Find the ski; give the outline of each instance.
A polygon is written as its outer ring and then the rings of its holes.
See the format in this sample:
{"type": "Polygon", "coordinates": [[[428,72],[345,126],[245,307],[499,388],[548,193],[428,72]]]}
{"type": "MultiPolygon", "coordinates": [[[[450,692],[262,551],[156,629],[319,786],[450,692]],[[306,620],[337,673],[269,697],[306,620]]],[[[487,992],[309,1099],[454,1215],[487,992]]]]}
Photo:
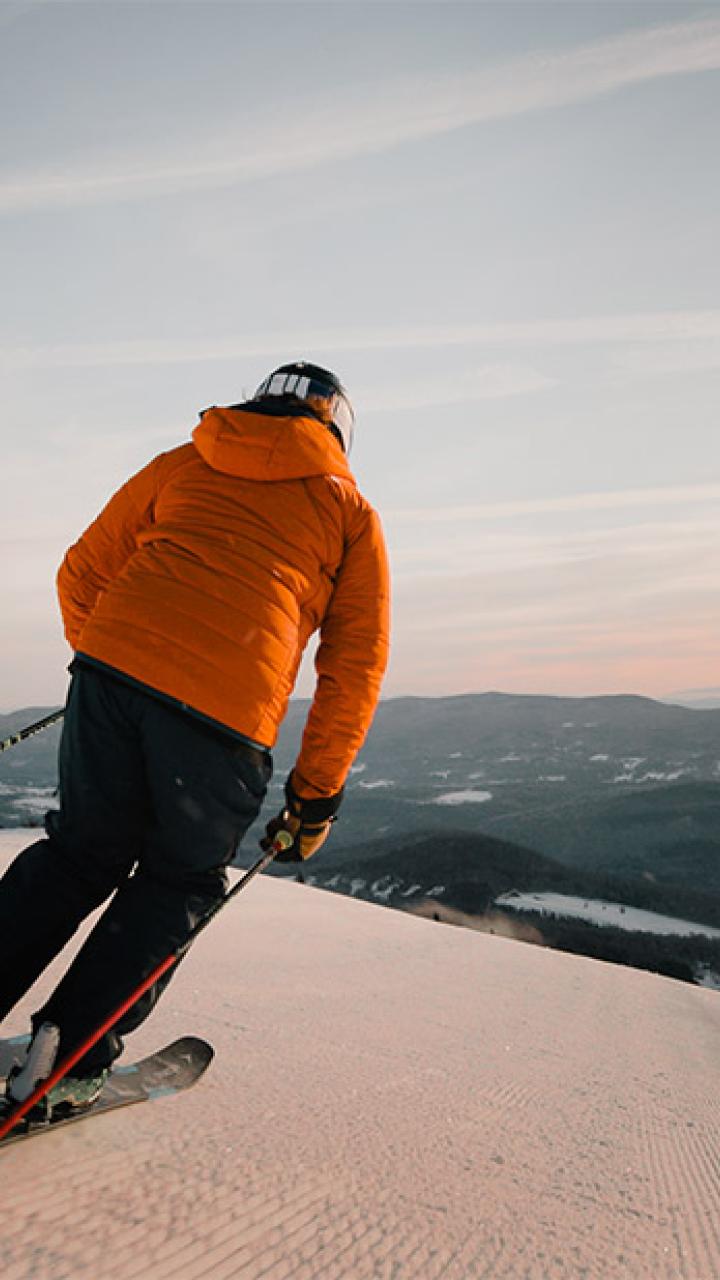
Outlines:
{"type": "MultiPolygon", "coordinates": [[[[113,1110],[181,1092],[189,1088],[199,1080],[209,1066],[214,1054],[212,1047],[202,1039],[189,1036],[177,1040],[154,1053],[136,1062],[114,1067],[98,1099],[87,1111],[54,1120],[35,1122],[23,1118],[0,1142],[0,1146],[7,1145],[106,1113],[113,1110]]],[[[18,1037],[11,1040],[0,1041],[0,1079],[6,1078],[13,1065],[24,1060],[30,1037],[18,1037]]]]}

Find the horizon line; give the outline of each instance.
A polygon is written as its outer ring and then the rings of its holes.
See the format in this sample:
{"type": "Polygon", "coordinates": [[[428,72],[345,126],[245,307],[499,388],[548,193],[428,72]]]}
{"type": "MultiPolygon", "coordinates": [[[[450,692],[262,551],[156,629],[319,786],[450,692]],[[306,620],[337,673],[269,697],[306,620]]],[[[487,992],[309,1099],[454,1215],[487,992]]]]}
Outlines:
{"type": "MultiPolygon", "coordinates": [[[[466,690],[454,693],[435,694],[429,693],[381,694],[380,703],[409,700],[440,701],[479,698],[550,699],[558,701],[587,701],[629,699],[656,702],[663,705],[679,705],[684,710],[720,710],[720,691],[711,687],[706,690],[692,690],[661,694],[650,694],[634,692],[564,694],[560,693],[528,693],[497,689],[466,690]],[[705,692],[717,695],[718,708],[692,708],[681,703],[673,704],[673,699],[689,697],[693,694],[705,692]]],[[[0,709],[0,717],[14,716],[22,712],[45,712],[62,709],[41,703],[31,703],[12,709],[0,709]]],[[[312,695],[303,694],[291,694],[290,703],[312,703],[312,695]]]]}

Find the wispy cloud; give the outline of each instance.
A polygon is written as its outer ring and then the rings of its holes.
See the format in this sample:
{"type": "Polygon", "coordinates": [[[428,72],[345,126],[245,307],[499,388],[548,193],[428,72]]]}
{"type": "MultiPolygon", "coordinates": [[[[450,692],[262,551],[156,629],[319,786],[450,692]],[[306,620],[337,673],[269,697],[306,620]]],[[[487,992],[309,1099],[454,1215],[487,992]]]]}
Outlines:
{"type": "MultiPolygon", "coordinates": [[[[299,329],[247,335],[224,335],[201,339],[165,339],[145,338],[110,342],[0,347],[0,366],[8,370],[41,367],[79,368],[200,363],[279,355],[285,356],[288,351],[304,351],[309,357],[321,353],[415,350],[481,346],[486,347],[548,347],[630,343],[645,344],[679,344],[714,343],[720,340],[720,310],[702,310],[591,316],[554,320],[426,326],[414,325],[316,330],[299,329]]],[[[690,352],[683,350],[682,368],[690,352]]],[[[653,360],[659,361],[659,352],[653,352],[653,360]]],[[[544,377],[532,369],[533,378],[544,377]]]]}
{"type": "Polygon", "coordinates": [[[422,685],[437,692],[494,687],[574,693],[631,691],[657,693],[716,674],[716,638],[720,617],[716,586],[720,565],[716,515],[720,484],[576,495],[565,498],[491,504],[475,508],[441,508],[420,513],[385,512],[394,576],[395,645],[391,688],[398,693],[422,685]],[[620,524],[614,521],[613,512],[623,512],[620,524]]]}
{"type": "Polygon", "coordinates": [[[418,686],[441,692],[493,687],[575,693],[628,691],[654,693],[714,679],[717,669],[716,635],[720,621],[720,600],[716,588],[720,564],[717,524],[720,483],[601,492],[463,506],[384,511],[394,575],[395,644],[392,680],[393,693],[418,686]]]}
{"type": "Polygon", "coordinates": [[[403,385],[367,396],[362,403],[362,412],[396,412],[471,403],[489,399],[499,399],[545,390],[557,385],[557,379],[552,378],[535,369],[508,364],[497,364],[478,367],[450,378],[429,380],[416,378],[403,385]]]}
{"type": "Polygon", "coordinates": [[[679,340],[670,352],[666,343],[631,349],[626,348],[613,356],[612,364],[614,368],[625,372],[634,378],[705,372],[720,369],[720,334],[717,338],[684,342],[679,340]]]}
{"type": "Polygon", "coordinates": [[[709,588],[719,554],[717,521],[711,517],[674,519],[668,514],[664,520],[651,523],[624,522],[610,528],[583,522],[566,521],[563,528],[548,530],[537,523],[520,527],[500,521],[494,528],[479,522],[471,527],[462,524],[427,540],[414,536],[409,539],[399,538],[392,522],[387,525],[396,577],[406,580],[420,576],[438,575],[445,578],[450,570],[454,576],[480,572],[496,575],[523,570],[582,563],[594,572],[594,562],[616,557],[625,560],[646,556],[658,562],[682,554],[685,558],[684,576],[689,580],[702,572],[709,588]]]}
{"type": "Polygon", "coordinates": [[[384,152],[401,145],[483,123],[570,105],[665,77],[702,72],[720,68],[720,18],[645,28],[562,52],[533,53],[464,74],[396,78],[386,85],[347,87],[341,98],[294,100],[286,113],[241,119],[222,138],[214,130],[213,141],[175,147],[175,154],[140,148],[133,154],[91,157],[76,165],[58,163],[41,170],[10,174],[0,186],[0,212],[90,204],[103,201],[138,200],[197,187],[225,186],[291,172],[305,171],[346,158],[384,152]]]}
{"type": "Polygon", "coordinates": [[[720,484],[697,485],[582,493],[546,498],[517,500],[468,506],[464,505],[409,508],[389,510],[384,513],[385,519],[395,525],[420,523],[449,524],[456,525],[460,522],[490,521],[526,515],[554,515],[560,513],[581,513],[619,510],[625,508],[669,507],[686,506],[694,508],[703,503],[716,503],[720,501],[720,484]]]}
{"type": "Polygon", "coordinates": [[[504,565],[491,554],[478,557],[476,567],[441,575],[395,573],[395,675],[401,690],[417,683],[417,664],[429,659],[432,669],[426,680],[437,692],[464,688],[512,687],[560,692],[614,691],[657,692],[678,686],[676,674],[686,672],[685,683],[713,678],[717,669],[716,635],[720,619],[715,585],[719,568],[717,540],[712,530],[679,538],[674,547],[661,526],[638,537],[630,528],[627,541],[599,536],[595,548],[588,537],[575,557],[551,539],[536,549],[511,546],[504,565]]]}

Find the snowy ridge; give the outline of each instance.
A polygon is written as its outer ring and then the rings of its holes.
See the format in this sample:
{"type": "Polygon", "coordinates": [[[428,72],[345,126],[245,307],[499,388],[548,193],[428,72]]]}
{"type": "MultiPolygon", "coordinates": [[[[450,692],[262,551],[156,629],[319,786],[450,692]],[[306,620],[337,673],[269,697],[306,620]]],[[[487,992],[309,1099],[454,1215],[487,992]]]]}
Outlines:
{"type": "MultiPolygon", "coordinates": [[[[218,1056],[203,1082],[188,1094],[89,1122],[4,1152],[3,1228],[0,1236],[2,1280],[235,1280],[323,1280],[511,1278],[567,1280],[710,1280],[720,1273],[720,1107],[716,1085],[720,1038],[718,994],[644,973],[433,923],[285,881],[264,878],[253,883],[198,941],[151,1020],[131,1039],[133,1057],[185,1031],[209,1038],[218,1056]]],[[[50,985],[48,980],[6,1022],[5,1034],[18,1033],[50,985]]],[[[6,854],[23,846],[25,834],[4,832],[0,843],[6,854]]]]}

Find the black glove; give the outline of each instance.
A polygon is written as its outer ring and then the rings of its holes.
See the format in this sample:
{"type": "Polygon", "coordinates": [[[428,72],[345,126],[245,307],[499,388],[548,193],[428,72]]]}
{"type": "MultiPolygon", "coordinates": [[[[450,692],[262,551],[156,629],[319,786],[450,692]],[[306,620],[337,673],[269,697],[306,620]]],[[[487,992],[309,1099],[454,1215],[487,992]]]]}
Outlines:
{"type": "Polygon", "coordinates": [[[277,817],[267,824],[265,838],[260,841],[261,848],[266,851],[271,848],[279,832],[286,831],[292,838],[292,845],[276,854],[274,860],[279,863],[300,863],[308,859],[320,848],[327,838],[343,796],[343,790],[333,796],[310,800],[302,798],[294,791],[292,772],[285,783],[286,805],[277,817]]]}

